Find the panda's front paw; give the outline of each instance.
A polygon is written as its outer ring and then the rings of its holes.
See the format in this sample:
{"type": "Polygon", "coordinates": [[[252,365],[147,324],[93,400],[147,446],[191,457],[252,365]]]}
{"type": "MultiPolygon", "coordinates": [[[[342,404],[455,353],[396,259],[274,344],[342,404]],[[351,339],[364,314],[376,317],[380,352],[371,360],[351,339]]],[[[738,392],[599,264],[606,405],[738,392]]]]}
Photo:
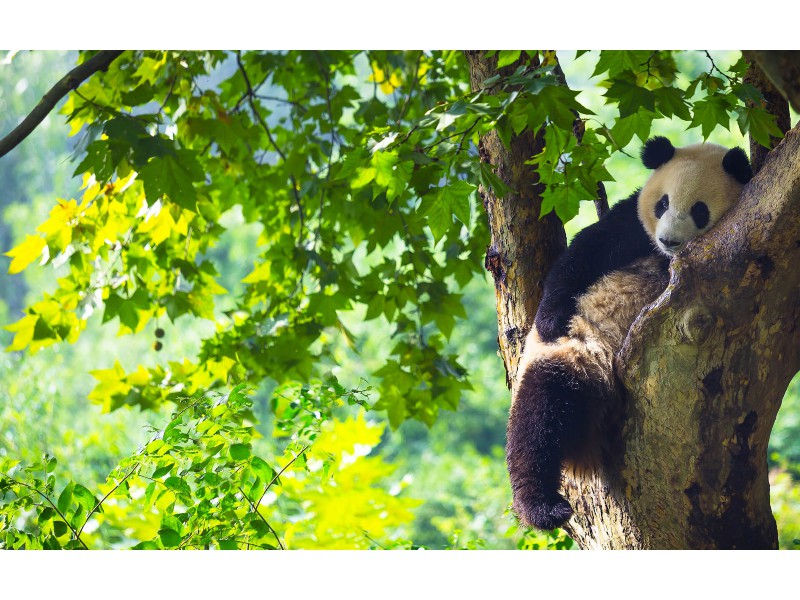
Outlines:
{"type": "Polygon", "coordinates": [[[572,315],[563,309],[543,310],[541,306],[535,317],[535,325],[540,339],[545,342],[552,342],[563,336],[567,336],[569,322],[572,315]]]}
{"type": "Polygon", "coordinates": [[[542,530],[551,530],[564,525],[573,514],[573,509],[565,499],[557,493],[549,497],[532,500],[522,501],[515,499],[513,509],[522,524],[542,530]]]}

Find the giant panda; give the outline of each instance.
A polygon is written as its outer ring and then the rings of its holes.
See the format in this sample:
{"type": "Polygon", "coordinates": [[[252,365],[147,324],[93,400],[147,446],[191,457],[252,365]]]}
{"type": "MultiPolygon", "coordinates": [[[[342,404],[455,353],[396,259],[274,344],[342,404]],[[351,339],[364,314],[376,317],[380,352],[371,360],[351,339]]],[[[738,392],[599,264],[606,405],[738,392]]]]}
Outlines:
{"type": "Polygon", "coordinates": [[[565,524],[574,510],[559,492],[563,467],[586,453],[604,406],[619,394],[612,363],[640,309],[653,302],[667,287],[669,260],[692,239],[710,229],[737,200],[744,185],[752,178],[752,169],[744,150],[707,143],[676,148],[663,136],[646,141],[641,154],[643,164],[654,171],[642,189],[618,203],[597,222],[578,233],[545,278],[543,296],[523,349],[508,422],[506,456],[513,496],[512,508],[522,524],[548,530],[565,524]]]}

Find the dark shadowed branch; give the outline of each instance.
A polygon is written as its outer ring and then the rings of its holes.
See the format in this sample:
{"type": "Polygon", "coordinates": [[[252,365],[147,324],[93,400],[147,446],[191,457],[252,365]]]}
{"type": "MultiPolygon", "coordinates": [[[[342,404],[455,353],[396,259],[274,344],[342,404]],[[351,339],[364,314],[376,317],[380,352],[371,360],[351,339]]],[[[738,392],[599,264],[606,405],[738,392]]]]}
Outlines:
{"type": "Polygon", "coordinates": [[[755,61],[782,95],[787,99],[796,112],[800,112],[800,51],[768,51],[759,50],[744,52],[745,57],[751,61],[755,61]]]}
{"type": "Polygon", "coordinates": [[[20,124],[0,141],[0,157],[5,155],[25,139],[44,119],[53,109],[62,98],[71,91],[76,89],[81,83],[96,72],[105,70],[124,51],[108,50],[99,52],[69,72],[46,93],[37,105],[20,124]]]}

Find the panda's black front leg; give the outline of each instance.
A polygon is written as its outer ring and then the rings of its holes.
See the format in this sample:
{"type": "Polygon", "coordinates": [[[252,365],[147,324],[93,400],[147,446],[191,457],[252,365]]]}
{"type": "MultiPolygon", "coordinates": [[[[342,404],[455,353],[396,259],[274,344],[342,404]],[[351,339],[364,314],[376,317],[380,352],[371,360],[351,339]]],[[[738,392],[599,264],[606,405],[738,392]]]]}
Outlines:
{"type": "Polygon", "coordinates": [[[572,507],[558,492],[562,475],[562,464],[565,452],[579,443],[585,432],[588,391],[566,367],[556,362],[543,362],[531,367],[523,374],[509,418],[507,434],[507,462],[513,494],[513,510],[523,524],[547,530],[563,525],[572,515],[572,507]]]}

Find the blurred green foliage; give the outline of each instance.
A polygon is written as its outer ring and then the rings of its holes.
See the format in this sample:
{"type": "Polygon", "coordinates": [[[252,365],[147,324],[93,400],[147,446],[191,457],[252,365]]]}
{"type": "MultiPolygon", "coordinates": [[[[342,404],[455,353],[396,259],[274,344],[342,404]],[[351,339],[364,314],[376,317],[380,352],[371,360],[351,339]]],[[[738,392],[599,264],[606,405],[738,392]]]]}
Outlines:
{"type": "MultiPolygon", "coordinates": [[[[11,352],[0,359],[0,543],[3,547],[278,548],[569,548],[572,542],[558,531],[547,534],[519,530],[507,508],[510,492],[502,453],[509,395],[497,351],[494,293],[482,265],[488,234],[476,185],[507,191],[490,166],[478,160],[477,139],[492,128],[506,141],[523,130],[544,128],[545,149],[532,161],[546,187],[543,208],[562,217],[570,236],[597,218],[591,201],[598,182],[605,182],[611,200],[625,197],[645,179],[644,168],[631,157],[648,135],[668,135],[677,146],[705,139],[741,146],[747,133],[763,143],[776,130],[756,91],[742,81],[746,66],[738,52],[665,52],[539,53],[539,62],[486,82],[486,89],[472,94],[464,57],[460,52],[222,52],[130,51],[87,81],[60,106],[70,138],[55,113],[0,163],[0,237],[11,275],[0,273],[2,340],[11,352]],[[580,141],[572,133],[576,110],[587,129],[580,141]],[[553,69],[563,67],[566,85],[553,69]]],[[[9,131],[55,80],[88,53],[22,53],[8,56],[0,69],[1,131],[9,131]]],[[[773,433],[773,502],[784,548],[798,535],[798,380],[789,389],[773,433]]],[[[520,51],[500,51],[497,60],[510,65],[523,56],[520,51]]]]}

